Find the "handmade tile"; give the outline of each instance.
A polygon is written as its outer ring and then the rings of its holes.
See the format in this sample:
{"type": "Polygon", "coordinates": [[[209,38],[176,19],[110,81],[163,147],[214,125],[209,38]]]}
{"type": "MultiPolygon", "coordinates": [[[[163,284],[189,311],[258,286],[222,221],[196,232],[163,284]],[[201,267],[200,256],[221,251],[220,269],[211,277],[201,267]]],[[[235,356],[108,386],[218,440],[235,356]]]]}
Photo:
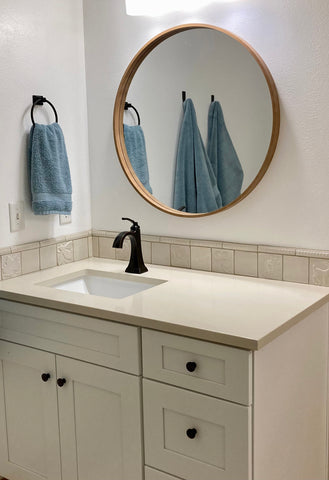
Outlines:
{"type": "Polygon", "coordinates": [[[68,241],[63,243],[57,244],[57,261],[58,265],[61,265],[73,262],[73,243],[72,241],[68,241]]]}
{"type": "Polygon", "coordinates": [[[191,268],[194,269],[206,271],[211,271],[211,248],[195,246],[191,247],[191,268]]]}
{"type": "Polygon", "coordinates": [[[56,245],[47,245],[49,246],[41,247],[40,250],[40,268],[43,269],[49,268],[53,267],[57,265],[56,250],[56,245]]]}
{"type": "Polygon", "coordinates": [[[1,266],[2,272],[2,279],[4,280],[15,277],[21,275],[22,271],[21,270],[21,253],[14,253],[12,254],[3,255],[2,258],[2,262],[1,266]]]}
{"type": "Polygon", "coordinates": [[[171,265],[173,266],[185,268],[191,268],[191,259],[190,246],[180,245],[173,244],[175,245],[171,245],[171,265]]]}
{"type": "Polygon", "coordinates": [[[285,281],[301,283],[308,283],[309,279],[309,259],[305,257],[292,256],[284,255],[283,258],[283,280],[285,281]]]}
{"type": "Polygon", "coordinates": [[[257,271],[258,273],[257,264],[257,253],[244,251],[235,251],[235,273],[239,275],[243,275],[257,277],[257,271]]]}
{"type": "Polygon", "coordinates": [[[262,253],[258,253],[258,277],[263,278],[277,280],[282,280],[282,255],[262,253]]]}
{"type": "Polygon", "coordinates": [[[169,244],[161,243],[154,243],[152,242],[151,250],[152,260],[152,264],[168,266],[170,266],[170,246],[169,244]]]}
{"type": "Polygon", "coordinates": [[[40,252],[39,248],[36,249],[23,251],[21,256],[22,268],[22,274],[25,274],[30,273],[36,271],[40,269],[40,252]]]}
{"type": "Polygon", "coordinates": [[[220,249],[212,248],[212,272],[231,274],[235,273],[234,272],[234,250],[228,250],[220,249]]]}

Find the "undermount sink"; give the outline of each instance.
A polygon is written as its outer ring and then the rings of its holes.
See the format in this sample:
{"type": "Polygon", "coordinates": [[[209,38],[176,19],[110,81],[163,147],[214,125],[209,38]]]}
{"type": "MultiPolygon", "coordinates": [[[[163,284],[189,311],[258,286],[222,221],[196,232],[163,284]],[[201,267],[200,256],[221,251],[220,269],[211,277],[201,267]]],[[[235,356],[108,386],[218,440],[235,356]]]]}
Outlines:
{"type": "Polygon", "coordinates": [[[112,298],[124,298],[135,294],[166,282],[166,281],[150,278],[135,277],[131,275],[91,270],[85,270],[59,277],[39,284],[40,285],[73,292],[112,298]]]}

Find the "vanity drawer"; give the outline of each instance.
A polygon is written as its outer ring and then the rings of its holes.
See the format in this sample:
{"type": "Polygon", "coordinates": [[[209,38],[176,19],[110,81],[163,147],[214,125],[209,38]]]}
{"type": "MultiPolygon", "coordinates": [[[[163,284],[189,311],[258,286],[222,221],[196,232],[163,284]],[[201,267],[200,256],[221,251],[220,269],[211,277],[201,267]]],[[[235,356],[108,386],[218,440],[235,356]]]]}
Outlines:
{"type": "Polygon", "coordinates": [[[145,467],[145,480],[181,480],[177,478],[149,467],[145,467]]]}
{"type": "Polygon", "coordinates": [[[247,405],[252,404],[252,383],[251,379],[252,371],[252,354],[248,351],[170,334],[163,333],[143,328],[142,333],[143,361],[143,376],[149,378],[158,380],[185,388],[208,394],[213,396],[230,400],[247,405]]]}
{"type": "Polygon", "coordinates": [[[140,348],[139,332],[137,327],[129,326],[117,323],[79,315],[73,314],[6,301],[0,300],[0,339],[6,340],[89,362],[137,375],[141,373],[140,358],[139,352],[140,348]]]}
{"type": "Polygon", "coordinates": [[[250,480],[251,462],[251,407],[243,406],[148,380],[143,380],[144,394],[144,418],[145,464],[170,474],[188,480],[250,480]]]}

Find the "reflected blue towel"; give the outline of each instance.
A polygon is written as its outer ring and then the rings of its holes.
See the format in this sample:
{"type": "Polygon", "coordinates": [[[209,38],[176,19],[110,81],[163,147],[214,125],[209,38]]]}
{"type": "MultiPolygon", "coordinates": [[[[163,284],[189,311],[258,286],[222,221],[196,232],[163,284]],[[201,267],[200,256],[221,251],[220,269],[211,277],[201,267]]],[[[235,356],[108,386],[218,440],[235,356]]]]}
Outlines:
{"type": "Polygon", "coordinates": [[[217,185],[222,198],[223,206],[227,205],[237,198],[240,194],[244,175],[242,167],[225,124],[224,118],[221,106],[218,101],[213,101],[210,106],[208,116],[208,130],[207,153],[217,179],[217,185]]]}
{"type": "Polygon", "coordinates": [[[222,207],[222,203],[221,196],[218,190],[215,176],[207,155],[197,123],[196,115],[193,103],[191,99],[187,99],[183,105],[184,111],[177,151],[175,184],[174,191],[174,209],[180,209],[185,206],[185,211],[191,213],[203,213],[212,211],[222,207]]]}
{"type": "Polygon", "coordinates": [[[129,126],[124,123],[124,134],[125,144],[130,161],[133,168],[140,181],[147,190],[152,194],[152,189],[149,182],[149,174],[146,151],[145,140],[143,131],[140,125],[129,126]]]}
{"type": "Polygon", "coordinates": [[[72,203],[71,196],[72,190],[70,172],[63,133],[58,123],[47,125],[35,124],[31,129],[29,139],[28,165],[32,197],[32,209],[34,214],[39,215],[57,214],[70,215],[72,208],[72,203]]]}

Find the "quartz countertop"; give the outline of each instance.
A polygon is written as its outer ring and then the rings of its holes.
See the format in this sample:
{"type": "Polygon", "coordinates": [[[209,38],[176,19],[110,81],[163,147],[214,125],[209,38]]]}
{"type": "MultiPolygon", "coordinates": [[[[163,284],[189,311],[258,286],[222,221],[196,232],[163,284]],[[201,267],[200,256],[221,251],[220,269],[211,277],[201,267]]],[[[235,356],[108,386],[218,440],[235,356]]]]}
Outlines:
{"type": "Polygon", "coordinates": [[[92,258],[5,280],[0,282],[0,299],[4,299],[57,310],[154,329],[251,350],[258,350],[312,312],[328,302],[329,296],[329,288],[239,276],[228,275],[152,265],[148,266],[149,271],[138,277],[164,280],[164,283],[124,298],[116,299],[61,290],[40,284],[64,275],[69,275],[84,270],[96,270],[104,272],[123,273],[128,262],[92,258]]]}

